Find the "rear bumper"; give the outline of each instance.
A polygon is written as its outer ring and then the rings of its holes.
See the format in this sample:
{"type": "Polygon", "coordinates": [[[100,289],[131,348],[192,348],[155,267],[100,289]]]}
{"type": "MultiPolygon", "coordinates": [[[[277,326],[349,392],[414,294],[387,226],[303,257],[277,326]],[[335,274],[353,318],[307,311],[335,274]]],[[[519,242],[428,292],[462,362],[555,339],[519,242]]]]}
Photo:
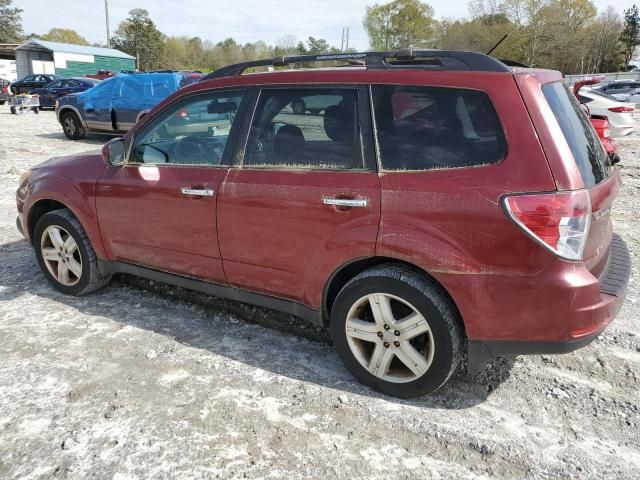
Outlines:
{"type": "MultiPolygon", "coordinates": [[[[565,300],[556,297],[547,301],[556,303],[552,313],[547,309],[548,314],[539,319],[538,325],[544,322],[550,325],[564,324],[568,330],[558,338],[525,340],[517,339],[502,339],[496,340],[470,339],[468,343],[469,363],[469,371],[473,372],[481,369],[487,361],[495,357],[531,354],[558,354],[571,352],[587,345],[600,335],[613,320],[619,311],[624,301],[631,271],[631,259],[626,244],[615,234],[611,243],[607,266],[599,278],[592,277],[593,282],[585,282],[583,278],[576,274],[570,277],[552,285],[555,292],[565,284],[562,290],[565,300]],[[572,302],[579,297],[579,303],[572,302]],[[596,291],[591,293],[595,286],[596,291]],[[592,301],[587,301],[590,296],[592,301]]],[[[527,308],[536,311],[536,305],[531,305],[527,308]]],[[[528,305],[522,304],[520,308],[525,309],[528,305]]]]}

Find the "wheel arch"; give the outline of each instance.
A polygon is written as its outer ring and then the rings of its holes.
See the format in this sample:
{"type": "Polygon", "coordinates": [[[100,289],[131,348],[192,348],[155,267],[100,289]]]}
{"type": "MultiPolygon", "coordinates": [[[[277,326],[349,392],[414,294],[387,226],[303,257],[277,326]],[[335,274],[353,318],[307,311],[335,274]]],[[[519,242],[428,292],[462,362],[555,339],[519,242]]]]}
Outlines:
{"type": "Polygon", "coordinates": [[[39,200],[33,204],[29,210],[27,218],[27,228],[30,241],[33,245],[33,236],[36,225],[42,216],[52,211],[64,208],[71,209],[62,203],[56,200],[46,198],[39,200]]]}
{"type": "Polygon", "coordinates": [[[457,316],[462,330],[466,338],[466,330],[463,318],[457,305],[454,299],[445,286],[427,271],[420,267],[407,261],[391,257],[381,256],[374,256],[354,260],[342,265],[333,272],[326,284],[323,293],[322,308],[324,325],[328,325],[329,316],[334,302],[339,292],[346,283],[361,272],[370,268],[384,264],[388,264],[399,265],[421,275],[436,288],[449,300],[451,305],[455,310],[457,316]]]}
{"type": "MultiPolygon", "coordinates": [[[[101,238],[95,213],[87,201],[81,195],[76,189],[66,189],[67,194],[63,195],[55,194],[54,190],[47,190],[47,193],[42,192],[25,206],[24,217],[24,224],[26,228],[29,240],[33,246],[34,241],[33,234],[37,223],[42,216],[52,211],[63,208],[68,209],[72,214],[80,223],[84,229],[95,252],[98,257],[103,259],[107,257],[101,238]]],[[[49,177],[49,186],[54,186],[61,187],[61,185],[50,185],[55,177],[49,177]]]]}
{"type": "Polygon", "coordinates": [[[57,112],[58,123],[61,123],[62,117],[65,113],[70,112],[74,113],[78,118],[83,127],[83,128],[87,129],[87,125],[85,120],[78,109],[78,108],[72,105],[63,105],[57,112]]]}

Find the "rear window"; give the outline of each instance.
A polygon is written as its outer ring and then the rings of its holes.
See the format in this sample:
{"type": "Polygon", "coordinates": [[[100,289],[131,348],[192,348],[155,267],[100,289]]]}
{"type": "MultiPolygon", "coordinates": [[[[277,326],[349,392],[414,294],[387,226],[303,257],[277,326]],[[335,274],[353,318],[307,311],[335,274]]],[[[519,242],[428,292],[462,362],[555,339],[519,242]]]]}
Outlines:
{"type": "Polygon", "coordinates": [[[586,188],[594,186],[610,175],[610,164],[606,153],[589,120],[574,97],[561,82],[543,85],[542,90],[558,122],[579,169],[586,188]]]}
{"type": "Polygon", "coordinates": [[[386,170],[424,170],[468,167],[496,163],[507,155],[507,143],[498,116],[487,94],[480,91],[444,87],[398,86],[373,86],[373,100],[382,167],[386,170]]]}

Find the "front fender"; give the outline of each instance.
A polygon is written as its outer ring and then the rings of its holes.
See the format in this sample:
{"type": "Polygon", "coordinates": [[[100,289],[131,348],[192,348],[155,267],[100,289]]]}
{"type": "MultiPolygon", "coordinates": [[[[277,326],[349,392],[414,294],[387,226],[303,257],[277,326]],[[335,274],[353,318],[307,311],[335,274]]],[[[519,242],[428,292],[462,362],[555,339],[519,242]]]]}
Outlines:
{"type": "Polygon", "coordinates": [[[38,202],[45,200],[52,200],[62,204],[72,212],[80,222],[85,230],[93,248],[99,258],[106,259],[106,254],[100,234],[95,208],[95,182],[85,182],[77,186],[60,177],[47,175],[34,179],[29,186],[30,193],[24,204],[23,223],[25,227],[25,238],[30,239],[32,231],[30,227],[33,208],[38,202]]]}

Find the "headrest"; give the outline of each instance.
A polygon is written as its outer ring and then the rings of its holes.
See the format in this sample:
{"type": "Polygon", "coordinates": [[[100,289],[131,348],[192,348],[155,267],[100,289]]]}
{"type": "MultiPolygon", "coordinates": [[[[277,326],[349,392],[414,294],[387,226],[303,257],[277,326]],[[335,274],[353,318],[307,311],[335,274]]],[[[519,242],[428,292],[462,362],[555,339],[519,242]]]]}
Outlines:
{"type": "Polygon", "coordinates": [[[353,139],[353,113],[347,108],[343,106],[334,105],[326,108],[324,114],[324,125],[325,131],[328,137],[335,141],[342,142],[346,142],[353,139]]]}

